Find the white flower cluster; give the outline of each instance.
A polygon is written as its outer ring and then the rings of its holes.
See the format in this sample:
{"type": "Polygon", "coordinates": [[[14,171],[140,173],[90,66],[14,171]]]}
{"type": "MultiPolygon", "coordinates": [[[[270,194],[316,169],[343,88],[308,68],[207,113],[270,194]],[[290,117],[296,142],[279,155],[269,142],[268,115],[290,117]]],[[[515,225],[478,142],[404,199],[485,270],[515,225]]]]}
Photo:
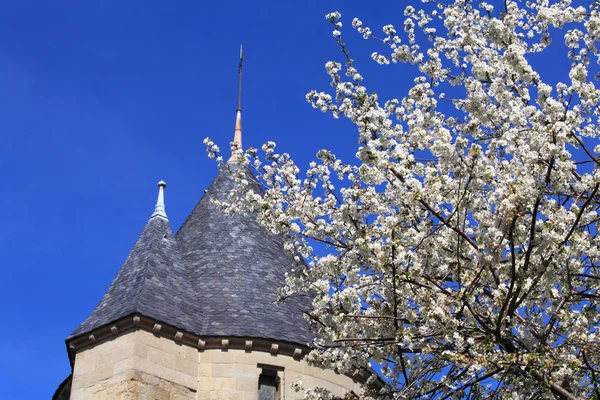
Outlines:
{"type": "MultiPolygon", "coordinates": [[[[305,292],[314,298],[308,320],[316,332],[315,349],[306,358],[310,363],[348,374],[377,362],[391,390],[373,393],[367,384],[365,396],[405,398],[558,398],[569,399],[600,398],[600,129],[600,92],[594,78],[599,72],[600,3],[588,1],[586,7],[572,7],[570,0],[540,0],[495,2],[460,0],[425,0],[421,7],[407,6],[399,28],[385,24],[381,38],[356,18],[351,25],[364,38],[378,41],[372,59],[381,65],[400,63],[412,66],[419,74],[408,92],[384,102],[366,88],[341,36],[340,13],[327,14],[344,59],[326,63],[332,91],[312,91],[305,96],[315,109],[351,119],[357,129],[356,159],[344,163],[330,151],[321,150],[303,175],[287,154],[277,154],[274,143],[265,144],[262,155],[250,148],[241,162],[253,168],[265,195],[252,191],[248,175],[236,173],[240,185],[223,207],[232,212],[255,212],[261,224],[272,232],[286,234],[285,246],[301,263],[288,273],[282,297],[305,292]],[[540,58],[552,62],[552,71],[534,69],[540,58]]],[[[306,398],[327,399],[328,394],[315,388],[304,390],[306,398]]],[[[215,157],[219,148],[207,139],[207,152],[215,157]]]]}

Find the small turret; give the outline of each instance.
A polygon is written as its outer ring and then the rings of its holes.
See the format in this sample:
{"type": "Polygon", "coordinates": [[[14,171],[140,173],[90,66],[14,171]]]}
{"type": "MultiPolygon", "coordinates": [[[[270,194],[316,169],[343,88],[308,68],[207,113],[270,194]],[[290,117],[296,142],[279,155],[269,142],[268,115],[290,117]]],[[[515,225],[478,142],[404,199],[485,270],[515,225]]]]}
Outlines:
{"type": "Polygon", "coordinates": [[[168,218],[165,212],[164,195],[164,190],[167,186],[165,182],[161,180],[157,185],[159,189],[159,192],[156,207],[155,205],[155,210],[151,217],[159,216],[164,218],[168,218]]]}

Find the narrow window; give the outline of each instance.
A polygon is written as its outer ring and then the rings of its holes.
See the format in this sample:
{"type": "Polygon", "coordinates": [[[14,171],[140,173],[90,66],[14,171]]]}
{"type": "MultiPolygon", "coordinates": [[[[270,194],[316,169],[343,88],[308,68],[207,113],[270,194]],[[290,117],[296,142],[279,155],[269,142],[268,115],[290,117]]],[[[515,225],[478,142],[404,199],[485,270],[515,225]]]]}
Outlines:
{"type": "Polygon", "coordinates": [[[262,371],[259,377],[258,386],[259,396],[259,400],[280,400],[280,379],[277,372],[282,369],[278,367],[262,366],[262,371]]]}

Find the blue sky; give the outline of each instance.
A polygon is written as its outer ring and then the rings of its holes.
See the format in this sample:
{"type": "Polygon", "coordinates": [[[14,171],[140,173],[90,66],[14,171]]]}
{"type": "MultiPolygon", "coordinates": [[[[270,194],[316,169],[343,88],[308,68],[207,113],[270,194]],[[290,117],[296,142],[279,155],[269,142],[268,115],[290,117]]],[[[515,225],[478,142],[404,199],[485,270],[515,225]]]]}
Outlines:
{"type": "MultiPolygon", "coordinates": [[[[75,0],[56,2],[4,0],[0,10],[0,183],[2,277],[3,288],[0,292],[0,315],[5,325],[0,331],[0,400],[49,398],[70,371],[64,340],[94,308],[116,274],[153,210],[159,179],[167,181],[166,206],[173,229],[177,230],[218,172],[215,162],[207,158],[202,140],[208,135],[225,149],[233,136],[239,43],[245,44],[243,111],[244,146],[258,147],[267,140],[277,141],[279,150],[290,152],[300,165],[305,165],[320,148],[328,148],[348,160],[356,149],[356,129],[347,121],[313,110],[304,98],[310,89],[327,90],[329,81],[323,65],[330,59],[342,60],[324,15],[336,9],[343,13],[344,34],[369,90],[376,90],[382,99],[405,95],[415,71],[403,65],[381,67],[370,60],[371,51],[382,48],[373,42],[366,42],[349,27],[353,16],[358,16],[377,33],[386,22],[401,26],[403,1],[383,0],[373,7],[366,2],[336,0],[295,2],[265,1],[241,2],[75,0]]],[[[547,61],[545,69],[555,69],[555,64],[547,61]]]]}
{"type": "MultiPolygon", "coordinates": [[[[162,179],[168,183],[166,194],[167,211],[174,229],[178,228],[217,173],[216,164],[207,158],[202,140],[209,136],[226,149],[233,133],[236,98],[237,57],[241,40],[246,53],[244,69],[244,145],[257,147],[269,139],[277,142],[280,149],[290,152],[302,165],[321,148],[328,148],[350,157],[355,149],[355,130],[349,123],[311,109],[303,97],[310,89],[327,90],[329,81],[324,69],[325,62],[340,56],[324,14],[338,8],[344,15],[348,29],[353,15],[382,26],[391,11],[400,17],[402,9],[391,0],[372,10],[358,2],[327,1],[287,2],[84,1],[43,2],[22,0],[2,1],[0,17],[0,171],[1,183],[0,208],[3,213],[0,240],[3,289],[0,293],[0,314],[5,324],[0,333],[0,399],[48,399],[70,370],[64,340],[93,309],[115,275],[154,208],[157,182],[162,179]]],[[[373,80],[393,89],[401,83],[387,81],[368,57],[371,50],[354,34],[355,49],[364,52],[366,66],[373,68],[373,80]]]]}

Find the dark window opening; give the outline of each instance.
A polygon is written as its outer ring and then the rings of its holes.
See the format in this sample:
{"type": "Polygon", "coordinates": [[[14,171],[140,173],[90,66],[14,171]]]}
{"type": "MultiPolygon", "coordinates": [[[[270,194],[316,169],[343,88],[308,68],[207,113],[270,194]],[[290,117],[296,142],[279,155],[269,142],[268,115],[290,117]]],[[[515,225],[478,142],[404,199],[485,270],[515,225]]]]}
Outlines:
{"type": "Polygon", "coordinates": [[[275,369],[263,368],[258,381],[259,400],[280,400],[280,379],[277,374],[277,370],[275,369]]]}

